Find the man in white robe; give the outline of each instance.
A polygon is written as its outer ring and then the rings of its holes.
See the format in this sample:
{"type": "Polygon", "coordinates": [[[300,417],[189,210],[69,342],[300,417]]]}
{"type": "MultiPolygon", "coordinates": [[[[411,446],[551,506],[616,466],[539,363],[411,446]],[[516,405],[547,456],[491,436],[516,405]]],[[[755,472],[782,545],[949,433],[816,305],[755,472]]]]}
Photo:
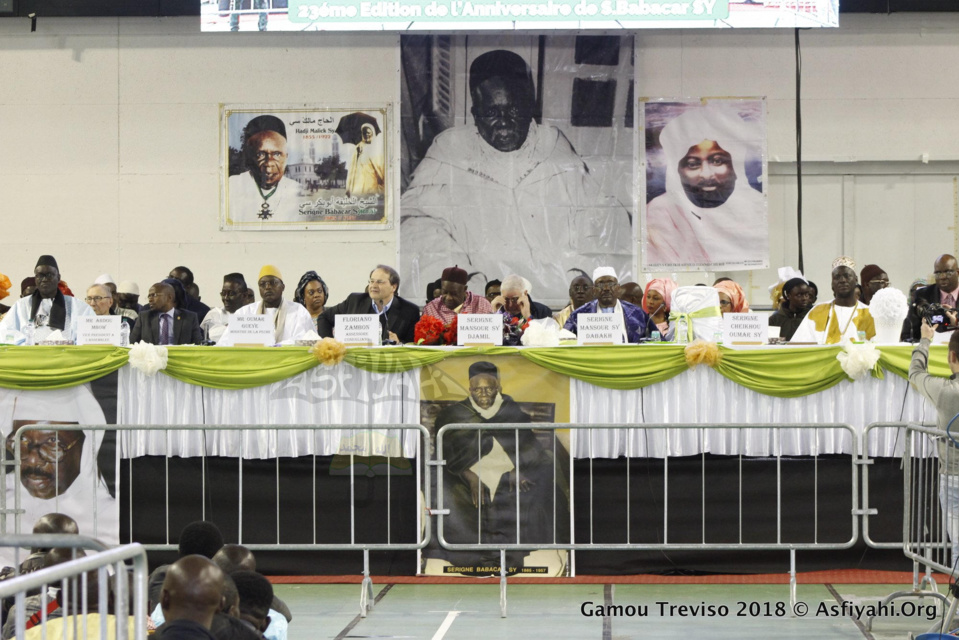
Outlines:
{"type": "MultiPolygon", "coordinates": [[[[285,287],[279,270],[274,265],[265,265],[260,272],[258,282],[260,292],[261,302],[246,305],[237,310],[235,317],[258,315],[266,315],[270,317],[275,329],[274,336],[276,344],[307,338],[318,338],[313,320],[304,306],[298,303],[286,300],[282,297],[285,287]]],[[[218,342],[218,346],[232,346],[234,342],[229,325],[218,342]]]]}
{"type": "Polygon", "coordinates": [[[838,261],[832,272],[832,287],[835,298],[831,301],[816,305],[808,312],[789,342],[796,343],[838,344],[847,340],[858,340],[858,332],[864,332],[867,340],[873,338],[876,334],[874,322],[868,307],[857,299],[855,290],[857,282],[856,272],[845,263],[838,261]]]}
{"type": "MultiPolygon", "coordinates": [[[[53,256],[43,255],[38,260],[34,273],[37,285],[32,294],[22,298],[9,310],[0,322],[0,340],[10,330],[22,333],[28,324],[33,323],[35,329],[34,340],[38,343],[48,337],[53,331],[58,330],[66,337],[75,341],[79,322],[78,317],[86,315],[95,315],[95,311],[83,301],[63,293],[59,289],[60,276],[57,263],[53,256]]],[[[23,336],[17,336],[16,341],[22,344],[23,336]]]]}

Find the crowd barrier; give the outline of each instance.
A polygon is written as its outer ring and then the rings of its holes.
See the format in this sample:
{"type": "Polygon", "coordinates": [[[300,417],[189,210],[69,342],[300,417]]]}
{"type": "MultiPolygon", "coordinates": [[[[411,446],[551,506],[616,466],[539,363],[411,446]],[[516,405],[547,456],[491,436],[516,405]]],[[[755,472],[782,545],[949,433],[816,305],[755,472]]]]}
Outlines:
{"type": "MultiPolygon", "coordinates": [[[[917,577],[920,565],[931,581],[931,571],[950,573],[948,522],[959,522],[959,505],[942,515],[938,507],[937,441],[946,435],[926,427],[901,423],[875,423],[860,436],[849,424],[761,424],[745,425],[609,424],[581,425],[527,424],[448,424],[437,431],[435,456],[421,455],[414,462],[418,500],[413,504],[395,505],[388,499],[387,509],[415,509],[416,541],[397,542],[388,526],[383,541],[359,540],[353,515],[356,507],[355,481],[358,469],[353,448],[343,454],[350,459],[350,541],[330,542],[314,538],[308,543],[287,544],[279,536],[279,504],[276,511],[277,541],[268,544],[244,542],[242,510],[237,514],[238,542],[256,550],[356,550],[364,552],[364,579],[361,589],[361,615],[366,615],[373,602],[369,566],[369,550],[421,550],[431,541],[431,516],[437,516],[437,541],[444,550],[499,552],[500,559],[501,606],[506,615],[506,553],[547,549],[603,551],[628,550],[684,550],[785,551],[789,552],[790,599],[796,601],[796,551],[850,548],[861,539],[873,548],[902,548],[914,563],[916,578],[912,594],[935,597],[917,577]],[[587,478],[575,478],[570,454],[577,438],[585,438],[587,450],[594,430],[627,431],[624,438],[654,437],[667,444],[667,455],[657,462],[662,466],[638,479],[626,464],[621,503],[595,491],[591,456],[587,478]],[[500,478],[510,478],[519,491],[507,491],[495,508],[504,513],[504,499],[512,513],[511,530],[492,538],[484,528],[483,499],[476,504],[475,537],[450,536],[458,507],[450,501],[459,475],[446,451],[458,437],[461,451],[472,452],[473,459],[456,461],[457,469],[483,469],[481,460],[493,449],[506,450],[507,464],[491,471],[500,478]],[[870,450],[887,451],[890,438],[902,443],[905,500],[903,540],[872,540],[868,523],[877,513],[869,494],[870,450]],[[824,507],[819,484],[820,442],[847,441],[859,455],[849,456],[849,484],[842,497],[850,507],[840,535],[823,536],[819,517],[824,507]],[[692,434],[702,443],[698,479],[702,491],[696,496],[670,494],[669,442],[688,442],[692,434]],[[776,479],[763,488],[776,506],[768,513],[756,513],[749,493],[757,490],[749,471],[756,464],[774,465],[776,479]],[[550,521],[537,523],[535,536],[530,534],[522,481],[540,484],[537,499],[545,502],[550,521]],[[735,507],[735,532],[719,534],[712,527],[717,515],[711,507],[716,491],[722,490],[723,508],[735,507]],[[621,531],[595,530],[591,521],[598,509],[621,512],[625,523],[621,531]],[[728,490],[712,482],[717,464],[727,464],[733,458],[737,480],[728,490]],[[573,511],[588,508],[590,522],[588,540],[574,539],[573,511]],[[746,446],[754,429],[771,434],[767,455],[757,456],[746,446]],[[709,431],[721,428],[725,434],[721,462],[708,456],[709,431]],[[789,527],[786,518],[795,516],[796,506],[810,515],[806,529],[789,527]],[[687,519],[694,517],[697,526],[677,529],[672,518],[680,508],[687,519]],[[533,440],[540,459],[515,454],[533,440]],[[803,456],[783,454],[796,449],[796,442],[803,442],[803,456]]],[[[99,426],[57,425],[58,430],[117,430],[120,442],[148,431],[155,443],[158,432],[169,442],[172,433],[187,431],[194,438],[212,437],[210,431],[262,431],[263,437],[278,439],[283,432],[335,429],[347,434],[349,443],[373,438],[384,430],[416,430],[419,452],[430,452],[430,434],[423,426],[396,424],[371,429],[367,425],[265,426],[99,426]]],[[[174,549],[167,488],[165,543],[142,545],[146,549],[174,549]]],[[[132,492],[127,496],[131,530],[138,504],[132,492]]],[[[5,514],[19,517],[19,482],[13,510],[2,504],[5,514]]],[[[239,491],[243,493],[243,459],[238,460],[239,491]]],[[[487,482],[485,491],[495,497],[496,479],[487,482]]],[[[207,492],[206,466],[201,464],[203,492],[207,492]]],[[[386,465],[382,482],[391,482],[390,465],[386,465]]],[[[19,475],[20,452],[17,448],[14,465],[19,475]]],[[[170,487],[169,470],[165,478],[154,480],[170,487]]],[[[276,487],[279,492],[279,462],[277,458],[276,487]]],[[[26,525],[17,519],[15,532],[26,525]]],[[[127,479],[133,485],[132,464],[127,479]]]]}
{"type": "Polygon", "coordinates": [[[15,638],[25,638],[27,619],[27,601],[31,593],[36,592],[40,616],[36,625],[40,630],[41,637],[69,637],[88,637],[115,637],[119,640],[130,639],[129,625],[132,608],[134,640],[144,640],[147,636],[147,591],[148,569],[146,550],[138,543],[108,549],[98,540],[78,535],[44,534],[40,535],[5,535],[0,541],[0,546],[20,548],[63,548],[92,550],[97,553],[0,581],[0,601],[13,597],[14,603],[9,614],[13,619],[15,638]],[[48,617],[48,605],[56,597],[67,614],[60,624],[61,634],[47,630],[53,616],[48,617]],[[96,607],[90,607],[89,573],[95,571],[97,576],[96,607]],[[114,619],[107,618],[111,600],[114,619]],[[99,614],[96,622],[88,617],[94,613],[99,614]]]}

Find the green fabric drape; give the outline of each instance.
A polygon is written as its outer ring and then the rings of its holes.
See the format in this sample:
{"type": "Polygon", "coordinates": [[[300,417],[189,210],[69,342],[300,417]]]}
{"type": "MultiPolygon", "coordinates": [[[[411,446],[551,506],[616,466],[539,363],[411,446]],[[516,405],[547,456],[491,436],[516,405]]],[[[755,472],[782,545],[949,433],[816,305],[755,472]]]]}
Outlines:
{"type": "MultiPolygon", "coordinates": [[[[648,344],[644,345],[539,348],[485,347],[446,349],[416,347],[349,348],[344,361],[363,370],[382,373],[397,373],[433,364],[450,357],[517,354],[546,369],[602,387],[614,389],[634,389],[660,383],[687,370],[683,344],[648,344]]],[[[162,373],[190,384],[223,389],[243,389],[275,383],[320,365],[307,347],[249,348],[176,347],[168,349],[168,366],[162,373]]],[[[847,379],[836,357],[841,348],[787,348],[743,350],[722,348],[723,358],[715,368],[724,377],[751,390],[776,397],[799,397],[823,391],[847,379]]],[[[83,384],[119,369],[128,361],[128,349],[105,346],[75,347],[0,347],[0,387],[19,389],[57,389],[83,384]]],[[[881,377],[883,369],[907,378],[912,346],[880,347],[879,369],[873,374],[881,377]]],[[[933,346],[930,352],[930,371],[937,376],[949,377],[945,346],[933,346]]]]}
{"type": "Polygon", "coordinates": [[[128,361],[127,350],[111,346],[83,346],[79,347],[47,346],[27,347],[0,347],[0,387],[29,390],[58,389],[80,385],[108,374],[121,368],[128,361]]]}

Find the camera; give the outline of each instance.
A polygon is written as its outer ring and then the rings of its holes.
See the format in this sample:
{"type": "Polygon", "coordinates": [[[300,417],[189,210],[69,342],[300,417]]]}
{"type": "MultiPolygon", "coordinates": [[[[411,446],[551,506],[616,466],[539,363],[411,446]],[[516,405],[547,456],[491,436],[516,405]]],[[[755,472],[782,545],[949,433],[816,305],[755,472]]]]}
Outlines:
{"type": "Polygon", "coordinates": [[[956,328],[950,324],[949,318],[946,314],[947,309],[939,303],[934,302],[923,305],[919,307],[920,316],[926,320],[931,325],[939,325],[939,330],[956,328]]]}

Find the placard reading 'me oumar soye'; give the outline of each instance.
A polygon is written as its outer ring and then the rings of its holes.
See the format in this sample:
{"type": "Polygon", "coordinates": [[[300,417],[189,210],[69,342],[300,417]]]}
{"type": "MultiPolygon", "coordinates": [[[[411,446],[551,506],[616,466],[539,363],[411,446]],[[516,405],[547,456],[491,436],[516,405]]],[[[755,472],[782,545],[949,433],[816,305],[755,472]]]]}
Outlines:
{"type": "Polygon", "coordinates": [[[367,108],[282,106],[278,105],[223,105],[221,109],[221,160],[222,170],[221,229],[236,229],[388,228],[390,183],[387,170],[390,108],[386,106],[367,108]]]}

